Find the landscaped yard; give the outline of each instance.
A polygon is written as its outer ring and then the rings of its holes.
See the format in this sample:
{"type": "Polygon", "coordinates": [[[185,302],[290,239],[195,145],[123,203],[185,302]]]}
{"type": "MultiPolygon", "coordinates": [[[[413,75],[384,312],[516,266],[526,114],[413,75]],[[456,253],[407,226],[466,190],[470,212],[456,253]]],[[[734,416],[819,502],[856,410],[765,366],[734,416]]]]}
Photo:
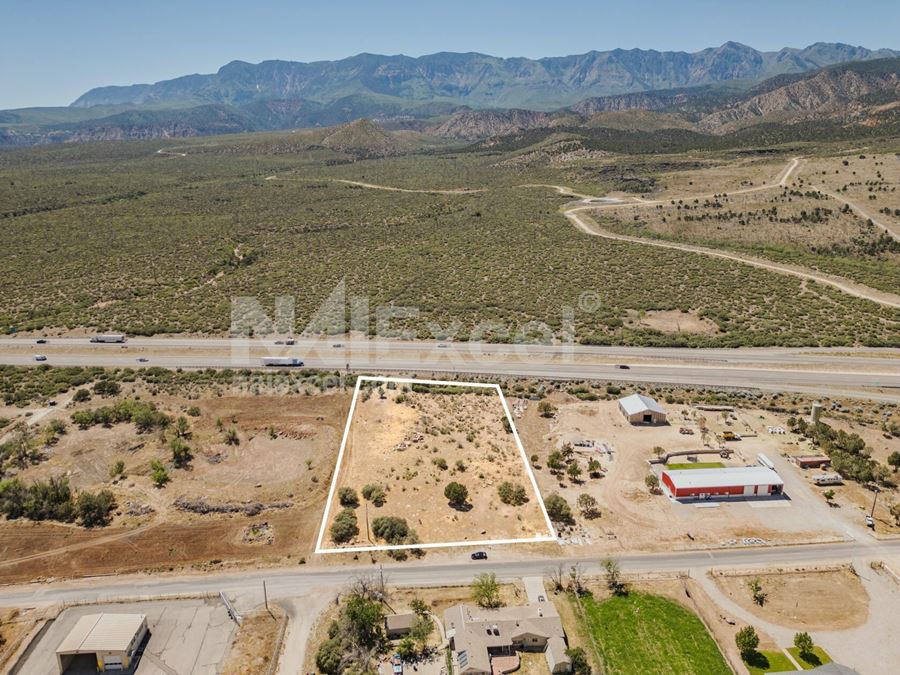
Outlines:
{"type": "Polygon", "coordinates": [[[828,654],[820,647],[817,646],[813,648],[813,653],[805,658],[801,656],[798,648],[794,647],[787,648],[791,655],[804,670],[809,670],[831,662],[832,660],[828,654]]]}
{"type": "Polygon", "coordinates": [[[675,463],[666,465],[666,470],[678,470],[701,469],[724,468],[724,464],[720,462],[693,462],[691,463],[675,463]]]}
{"type": "Polygon", "coordinates": [[[760,650],[755,652],[749,660],[744,661],[752,675],[760,675],[767,673],[787,672],[796,670],[795,666],[783,652],[777,651],[760,650]]]}
{"type": "Polygon", "coordinates": [[[583,628],[589,635],[588,645],[595,651],[595,660],[602,662],[606,675],[642,673],[653,673],[657,675],[711,675],[732,673],[716,644],[697,616],[678,604],[662,597],[644,593],[633,592],[601,601],[588,597],[582,599],[586,621],[583,628]]]}

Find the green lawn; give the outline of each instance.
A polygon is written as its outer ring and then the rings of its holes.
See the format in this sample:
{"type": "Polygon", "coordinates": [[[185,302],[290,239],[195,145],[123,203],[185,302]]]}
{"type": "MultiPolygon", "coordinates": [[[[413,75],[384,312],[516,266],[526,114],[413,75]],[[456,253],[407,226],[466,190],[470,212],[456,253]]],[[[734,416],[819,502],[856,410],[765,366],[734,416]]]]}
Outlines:
{"type": "Polygon", "coordinates": [[[763,651],[756,651],[750,659],[743,659],[752,675],[761,675],[765,673],[792,671],[796,670],[795,666],[783,652],[762,650],[763,651]]]}
{"type": "Polygon", "coordinates": [[[828,654],[821,648],[816,645],[813,649],[813,653],[808,660],[800,655],[799,651],[795,646],[787,649],[800,666],[805,670],[810,670],[817,667],[831,662],[832,660],[828,654]]]}
{"type": "Polygon", "coordinates": [[[706,469],[717,468],[724,468],[724,464],[720,462],[696,462],[692,463],[675,463],[666,465],[666,469],[673,470],[706,469]]]}
{"type": "Polygon", "coordinates": [[[586,620],[583,629],[591,636],[598,652],[596,656],[605,666],[604,670],[607,675],[643,673],[653,673],[657,675],[726,675],[731,673],[716,644],[698,617],[677,603],[658,596],[636,592],[602,601],[587,597],[582,599],[586,620]]]}

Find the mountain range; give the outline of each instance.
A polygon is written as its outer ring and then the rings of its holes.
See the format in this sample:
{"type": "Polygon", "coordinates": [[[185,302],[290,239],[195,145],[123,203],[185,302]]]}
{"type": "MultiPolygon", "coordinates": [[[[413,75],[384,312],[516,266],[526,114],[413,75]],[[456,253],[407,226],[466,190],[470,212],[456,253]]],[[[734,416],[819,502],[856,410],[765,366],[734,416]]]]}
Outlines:
{"type": "Polygon", "coordinates": [[[501,58],[477,53],[440,53],[419,57],[362,54],[341,60],[307,63],[271,60],[256,64],[233,60],[214,74],[195,74],[150,84],[102,87],[90,90],[71,103],[75,108],[102,105],[162,103],[223,104],[241,105],[252,101],[302,99],[326,104],[352,95],[383,96],[421,102],[441,101],[478,108],[527,108],[537,110],[555,110],[589,97],[766,78],[785,73],[802,73],[837,63],[900,56],[900,52],[869,49],[840,44],[818,43],[802,49],[785,48],[775,52],[761,52],[737,42],[730,42],[693,53],[634,49],[590,52],[580,55],[537,59],[501,58]]]}
{"type": "Polygon", "coordinates": [[[0,111],[0,147],[43,143],[178,137],[336,125],[366,117],[451,138],[474,139],[530,128],[584,124],[599,113],[640,109],[669,115],[652,121],[709,133],[723,133],[763,121],[791,122],[824,114],[831,119],[860,117],[876,100],[885,104],[897,99],[898,52],[820,42],[802,49],[789,48],[764,53],[738,43],[730,42],[694,53],[631,49],[538,59],[501,58],[474,53],[440,53],[417,58],[363,54],[342,60],[305,63],[269,60],[256,65],[234,60],[214,74],[190,75],[151,84],[102,87],[86,92],[68,107],[0,111]]]}

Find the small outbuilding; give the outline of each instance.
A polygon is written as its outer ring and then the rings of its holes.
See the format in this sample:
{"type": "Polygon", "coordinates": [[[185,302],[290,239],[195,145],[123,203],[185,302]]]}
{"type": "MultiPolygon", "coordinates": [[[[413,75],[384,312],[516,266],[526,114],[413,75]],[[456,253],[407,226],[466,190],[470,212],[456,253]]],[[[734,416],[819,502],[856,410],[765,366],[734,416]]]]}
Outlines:
{"type": "Polygon", "coordinates": [[[661,481],[667,492],[676,499],[707,499],[715,497],[763,497],[783,494],[783,482],[777,472],[766,466],[756,465],[747,467],[731,467],[707,469],[666,470],[662,472],[661,481]]]}
{"type": "Polygon", "coordinates": [[[830,457],[823,455],[808,455],[804,456],[793,456],[788,459],[802,469],[819,468],[823,468],[830,465],[830,457]]]}
{"type": "Polygon", "coordinates": [[[388,639],[398,639],[404,637],[409,634],[416,619],[417,615],[414,613],[391,614],[385,617],[385,625],[386,635],[388,639]]]}
{"type": "Polygon", "coordinates": [[[56,653],[59,671],[61,675],[78,661],[89,662],[100,672],[129,670],[132,666],[135,654],[148,632],[146,614],[125,614],[103,613],[82,616],[57,648],[56,653]]]}
{"type": "Polygon", "coordinates": [[[667,424],[667,414],[665,409],[661,407],[657,401],[652,398],[637,393],[622,398],[618,400],[618,405],[620,410],[627,420],[632,424],[667,424]]]}

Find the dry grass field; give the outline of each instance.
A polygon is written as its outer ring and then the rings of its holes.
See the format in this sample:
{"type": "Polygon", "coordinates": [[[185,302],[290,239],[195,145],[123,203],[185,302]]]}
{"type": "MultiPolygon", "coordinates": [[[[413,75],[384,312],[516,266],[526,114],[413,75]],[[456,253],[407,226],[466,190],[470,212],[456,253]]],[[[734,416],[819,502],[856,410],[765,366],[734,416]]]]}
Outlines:
{"type": "Polygon", "coordinates": [[[818,631],[843,630],[863,625],[868,618],[869,596],[858,576],[848,568],[755,574],[726,574],[714,575],[714,580],[719,589],[738,605],[763,620],[800,631],[818,631]],[[755,602],[748,585],[753,579],[758,579],[766,598],[761,606],[755,602]]]}
{"type": "Polygon", "coordinates": [[[519,538],[526,539],[549,534],[522,458],[511,433],[504,428],[505,413],[494,389],[456,390],[444,394],[438,387],[396,385],[392,390],[368,381],[361,391],[353,417],[326,529],[331,544],[344,543],[352,546],[519,538]],[[341,511],[340,492],[343,487],[354,490],[361,504],[356,509],[359,535],[346,542],[335,542],[330,528],[341,511]],[[371,525],[380,517],[401,517],[416,531],[417,542],[385,541],[375,535],[371,525]],[[524,501],[519,504],[503,504],[497,490],[506,481],[522,487],[524,501]],[[444,493],[447,485],[456,481],[468,489],[466,504],[453,508],[444,493]],[[379,485],[386,494],[382,505],[365,497],[364,486],[379,485]]]}
{"type": "Polygon", "coordinates": [[[76,491],[110,489],[117,503],[109,526],[89,530],[72,523],[20,520],[0,522],[0,579],[9,581],[115,572],[193,567],[203,568],[250,560],[263,564],[297,560],[310,553],[334,464],[350,395],[339,390],[313,395],[243,395],[187,397],[169,394],[152,395],[147,388],[137,385],[112,398],[99,398],[57,409],[41,425],[57,420],[66,424],[65,432],[40,450],[40,459],[14,472],[23,483],[65,476],[76,491]],[[183,469],[173,464],[174,423],[169,429],[140,433],[131,422],[81,429],[70,420],[72,414],[133,397],[152,401],[171,418],[186,417],[189,431],[184,439],[194,457],[183,469]],[[158,488],[151,479],[153,461],[162,463],[170,481],[158,488]],[[121,475],[110,475],[117,462],[123,463],[121,475]],[[236,438],[228,442],[231,428],[236,438]]]}

